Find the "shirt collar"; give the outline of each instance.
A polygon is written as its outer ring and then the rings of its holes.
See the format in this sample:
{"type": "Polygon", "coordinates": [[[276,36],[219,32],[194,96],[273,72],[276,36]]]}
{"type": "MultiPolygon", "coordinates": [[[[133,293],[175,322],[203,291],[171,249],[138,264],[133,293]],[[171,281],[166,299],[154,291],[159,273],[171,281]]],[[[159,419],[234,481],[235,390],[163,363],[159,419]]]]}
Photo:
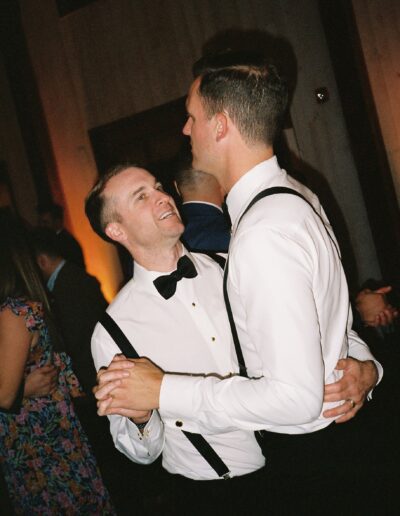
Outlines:
{"type": "Polygon", "coordinates": [[[59,273],[66,262],[66,260],[62,260],[53,272],[49,278],[47,282],[47,287],[50,292],[52,292],[54,288],[55,282],[57,278],[59,273]]]}
{"type": "Polygon", "coordinates": [[[223,211],[221,207],[213,203],[204,201],[185,201],[187,202],[183,202],[182,205],[195,204],[203,204],[211,206],[217,208],[222,214],[223,212],[223,211]]]}
{"type": "Polygon", "coordinates": [[[233,227],[237,227],[236,226],[240,216],[252,199],[260,190],[260,186],[267,187],[278,177],[282,177],[282,174],[287,174],[279,167],[276,156],[258,164],[243,175],[235,184],[231,189],[226,199],[226,202],[233,227]]]}

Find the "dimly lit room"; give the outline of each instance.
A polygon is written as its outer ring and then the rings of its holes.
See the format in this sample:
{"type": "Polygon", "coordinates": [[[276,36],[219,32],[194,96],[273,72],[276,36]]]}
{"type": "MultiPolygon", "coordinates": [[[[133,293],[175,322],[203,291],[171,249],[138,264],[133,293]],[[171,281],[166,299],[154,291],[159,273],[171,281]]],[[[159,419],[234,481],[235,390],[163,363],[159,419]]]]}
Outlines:
{"type": "Polygon", "coordinates": [[[391,0],[3,0],[0,7],[0,515],[200,515],[235,514],[283,516],[336,515],[396,515],[400,509],[400,375],[400,217],[400,3],[391,0]]]}

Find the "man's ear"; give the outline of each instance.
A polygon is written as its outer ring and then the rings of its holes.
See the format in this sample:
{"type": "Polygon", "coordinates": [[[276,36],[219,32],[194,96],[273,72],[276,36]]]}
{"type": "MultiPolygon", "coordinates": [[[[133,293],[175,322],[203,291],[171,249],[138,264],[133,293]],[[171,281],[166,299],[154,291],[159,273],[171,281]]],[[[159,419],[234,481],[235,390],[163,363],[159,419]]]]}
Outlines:
{"type": "Polygon", "coordinates": [[[111,239],[115,241],[121,243],[124,239],[125,241],[125,233],[118,222],[112,222],[108,224],[107,225],[105,229],[105,234],[111,239]]]}
{"type": "Polygon", "coordinates": [[[219,141],[223,139],[226,136],[228,128],[228,122],[227,115],[224,113],[217,113],[215,116],[216,126],[215,124],[216,132],[216,140],[219,141]]]}
{"type": "Polygon", "coordinates": [[[44,254],[41,253],[36,255],[36,260],[39,267],[41,271],[45,271],[48,261],[47,256],[44,254]]]}

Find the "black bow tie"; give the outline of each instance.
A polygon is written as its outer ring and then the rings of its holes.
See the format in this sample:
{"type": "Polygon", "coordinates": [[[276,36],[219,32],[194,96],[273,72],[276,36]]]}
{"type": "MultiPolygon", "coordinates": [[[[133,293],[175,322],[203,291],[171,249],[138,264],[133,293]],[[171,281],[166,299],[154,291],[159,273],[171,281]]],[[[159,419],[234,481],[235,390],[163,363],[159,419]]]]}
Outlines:
{"type": "Polygon", "coordinates": [[[189,278],[193,278],[197,276],[197,272],[193,263],[186,255],[181,257],[178,261],[177,265],[177,269],[170,274],[158,277],[153,282],[156,288],[161,295],[166,299],[168,299],[173,296],[176,290],[177,284],[183,277],[189,278]]]}

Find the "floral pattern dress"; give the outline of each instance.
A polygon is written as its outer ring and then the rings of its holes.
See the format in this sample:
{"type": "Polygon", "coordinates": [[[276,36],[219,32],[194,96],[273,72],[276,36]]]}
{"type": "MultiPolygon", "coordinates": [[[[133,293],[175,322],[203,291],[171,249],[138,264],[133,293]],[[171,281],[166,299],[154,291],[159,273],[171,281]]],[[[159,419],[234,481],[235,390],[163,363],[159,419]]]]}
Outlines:
{"type": "Polygon", "coordinates": [[[114,514],[107,490],[104,486],[87,438],[75,413],[70,395],[77,395],[79,390],[77,380],[72,370],[70,359],[66,354],[53,352],[50,342],[48,330],[43,318],[42,304],[30,302],[20,298],[14,299],[8,298],[0,307],[0,311],[9,308],[14,314],[24,318],[28,332],[38,332],[39,338],[31,346],[24,373],[25,377],[36,368],[49,364],[55,364],[59,369],[58,386],[50,395],[42,397],[23,398],[22,406],[18,414],[0,413],[0,462],[8,488],[10,497],[16,514],[29,515],[105,515],[114,514]]]}

